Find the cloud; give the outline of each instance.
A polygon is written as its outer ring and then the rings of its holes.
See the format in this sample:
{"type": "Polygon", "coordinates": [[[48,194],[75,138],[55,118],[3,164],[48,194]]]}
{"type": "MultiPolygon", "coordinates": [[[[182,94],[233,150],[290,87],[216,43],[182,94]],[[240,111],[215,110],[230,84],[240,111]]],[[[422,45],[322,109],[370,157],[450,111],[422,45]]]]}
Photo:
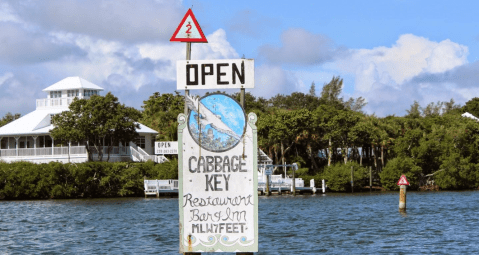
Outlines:
{"type": "Polygon", "coordinates": [[[237,33],[257,38],[266,33],[270,27],[276,27],[280,25],[278,20],[261,15],[254,10],[243,10],[235,13],[232,17],[227,23],[228,31],[237,33]]]}
{"type": "Polygon", "coordinates": [[[168,41],[181,20],[183,11],[180,1],[159,1],[147,0],[143,1],[125,0],[121,1],[109,0],[51,0],[49,1],[12,1],[11,4],[25,21],[36,24],[47,30],[80,34],[111,40],[130,42],[153,41],[168,41]]]}
{"type": "Polygon", "coordinates": [[[459,88],[473,88],[477,87],[479,79],[479,62],[473,62],[473,63],[461,65],[447,71],[439,73],[424,73],[419,75],[415,77],[411,80],[412,83],[425,84],[435,84],[446,83],[455,84],[459,88]]]}
{"type": "Polygon", "coordinates": [[[280,47],[269,45],[265,45],[259,48],[259,54],[260,58],[265,58],[269,63],[278,64],[318,65],[333,60],[336,56],[346,52],[345,48],[339,48],[335,47],[334,43],[330,38],[325,35],[319,34],[313,34],[301,28],[290,28],[282,33],[281,40],[282,45],[280,47]]]}
{"type": "Polygon", "coordinates": [[[69,56],[83,57],[86,53],[74,45],[58,42],[56,38],[47,34],[30,31],[26,29],[19,23],[5,22],[0,22],[0,42],[2,42],[0,49],[0,61],[12,64],[29,64],[57,60],[69,56]]]}
{"type": "Polygon", "coordinates": [[[416,76],[423,73],[441,73],[467,63],[468,47],[452,42],[448,39],[440,42],[435,42],[431,41],[426,38],[417,36],[410,34],[406,34],[400,36],[395,45],[391,47],[386,47],[382,46],[371,49],[365,49],[351,50],[348,56],[337,61],[335,64],[340,70],[356,74],[356,88],[361,91],[365,92],[372,88],[374,82],[386,83],[399,85],[416,76]]]}
{"type": "Polygon", "coordinates": [[[252,91],[253,95],[259,97],[269,98],[278,94],[289,94],[296,91],[300,91],[304,85],[296,76],[293,72],[286,70],[279,66],[269,65],[265,64],[257,67],[255,67],[255,87],[252,91]]]}
{"type": "Polygon", "coordinates": [[[5,73],[0,73],[0,89],[3,93],[0,93],[0,100],[1,104],[0,111],[0,118],[2,118],[7,112],[11,112],[12,114],[19,113],[23,115],[35,109],[35,99],[39,94],[43,93],[38,85],[35,84],[36,77],[29,75],[22,74],[22,77],[18,76],[11,72],[7,72],[5,73]]]}
{"type": "Polygon", "coordinates": [[[330,66],[347,75],[353,74],[355,78],[355,91],[352,95],[365,97],[369,104],[365,107],[366,112],[384,116],[388,114],[404,115],[415,99],[425,106],[430,102],[445,101],[454,98],[456,102],[463,103],[467,100],[464,93],[456,89],[462,86],[471,86],[478,75],[474,72],[479,66],[467,64],[468,47],[454,42],[447,39],[437,43],[426,38],[410,34],[400,35],[396,43],[390,47],[383,46],[370,49],[360,49],[350,50],[349,54],[335,60],[330,66]],[[458,85],[459,81],[468,85],[458,85]]]}
{"type": "Polygon", "coordinates": [[[5,22],[5,21],[14,22],[19,22],[19,20],[12,7],[9,3],[5,2],[0,2],[0,21],[5,22]]]}
{"type": "MultiPolygon", "coordinates": [[[[118,97],[120,101],[137,108],[141,107],[143,100],[147,99],[153,92],[170,93],[176,90],[176,61],[185,59],[186,52],[184,43],[142,43],[132,45],[115,41],[109,41],[90,37],[84,35],[58,34],[57,37],[74,44],[87,53],[84,59],[76,61],[60,61],[44,64],[50,76],[58,77],[59,80],[69,76],[79,76],[101,86],[107,91],[111,91],[118,97]]],[[[224,30],[220,29],[206,36],[210,43],[204,44],[194,44],[192,50],[192,59],[214,59],[237,58],[238,54],[229,43],[224,30]]]]}

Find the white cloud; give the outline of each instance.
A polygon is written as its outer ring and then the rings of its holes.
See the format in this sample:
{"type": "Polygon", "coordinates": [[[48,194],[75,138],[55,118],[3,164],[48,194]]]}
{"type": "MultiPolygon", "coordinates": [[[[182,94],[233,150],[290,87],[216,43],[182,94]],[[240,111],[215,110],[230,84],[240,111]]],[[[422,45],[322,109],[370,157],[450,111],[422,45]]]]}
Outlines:
{"type": "Polygon", "coordinates": [[[363,96],[369,102],[365,108],[368,113],[374,112],[380,116],[390,114],[403,115],[415,99],[425,106],[430,102],[447,101],[452,97],[458,102],[465,101],[464,97],[454,89],[453,83],[432,83],[423,80],[440,80],[441,75],[461,67],[467,65],[468,47],[451,41],[447,39],[440,42],[435,42],[428,39],[410,34],[400,36],[394,45],[390,47],[383,46],[370,49],[362,49],[350,50],[349,56],[337,60],[331,65],[344,74],[355,74],[355,91],[354,96],[363,96]]]}
{"type": "Polygon", "coordinates": [[[374,82],[393,84],[401,84],[410,79],[422,73],[438,73],[453,69],[453,68],[467,63],[468,47],[446,40],[439,42],[434,42],[422,37],[417,36],[410,34],[406,34],[400,36],[395,45],[388,47],[383,46],[370,49],[351,50],[349,56],[340,60],[335,63],[339,69],[348,73],[355,73],[356,77],[356,88],[360,91],[365,92],[369,90],[374,82]]]}
{"type": "Polygon", "coordinates": [[[11,5],[15,7],[17,12],[25,21],[36,24],[46,30],[60,32],[69,32],[79,34],[88,35],[92,37],[129,42],[168,40],[182,17],[182,7],[180,1],[162,1],[146,0],[142,1],[126,0],[121,1],[109,0],[51,0],[47,1],[11,1],[11,5]]]}
{"type": "Polygon", "coordinates": [[[6,22],[4,21],[15,22],[19,22],[19,19],[14,10],[8,2],[0,1],[0,21],[6,22]]]}
{"type": "Polygon", "coordinates": [[[84,55],[84,52],[74,45],[62,42],[58,42],[54,36],[29,30],[23,25],[19,23],[7,22],[0,22],[0,40],[1,44],[0,51],[0,62],[18,65],[21,64],[27,64],[47,62],[70,56],[80,56],[84,55]]]}
{"type": "Polygon", "coordinates": [[[34,77],[25,76],[21,78],[16,77],[12,72],[7,72],[0,75],[0,88],[2,92],[0,95],[0,118],[4,116],[7,112],[16,113],[20,113],[23,115],[34,109],[35,105],[35,97],[38,91],[35,91],[30,84],[31,80],[34,77]]]}
{"type": "Polygon", "coordinates": [[[288,94],[296,91],[300,91],[304,85],[300,79],[293,72],[286,70],[279,66],[267,65],[268,64],[255,67],[255,87],[252,91],[254,96],[269,98],[278,94],[288,94]]]}
{"type": "Polygon", "coordinates": [[[302,28],[290,28],[282,33],[281,38],[281,45],[280,47],[269,45],[265,45],[259,48],[259,57],[264,58],[269,62],[275,64],[287,64],[310,65],[321,64],[325,62],[330,61],[338,55],[340,55],[346,51],[342,48],[336,48],[332,40],[325,35],[319,34],[314,34],[302,28]]]}

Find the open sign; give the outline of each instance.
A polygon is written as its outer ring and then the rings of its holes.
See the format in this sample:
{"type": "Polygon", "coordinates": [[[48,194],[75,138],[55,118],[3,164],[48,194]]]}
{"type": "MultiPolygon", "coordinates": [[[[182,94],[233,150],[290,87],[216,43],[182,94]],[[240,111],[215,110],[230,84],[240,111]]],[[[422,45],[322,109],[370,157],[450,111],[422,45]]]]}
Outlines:
{"type": "Polygon", "coordinates": [[[228,60],[195,60],[177,61],[177,89],[212,89],[219,90],[233,88],[254,88],[254,59],[230,59],[228,60]]]}
{"type": "Polygon", "coordinates": [[[156,155],[173,154],[178,154],[178,142],[174,141],[165,141],[161,142],[155,142],[155,153],[156,155]]]}

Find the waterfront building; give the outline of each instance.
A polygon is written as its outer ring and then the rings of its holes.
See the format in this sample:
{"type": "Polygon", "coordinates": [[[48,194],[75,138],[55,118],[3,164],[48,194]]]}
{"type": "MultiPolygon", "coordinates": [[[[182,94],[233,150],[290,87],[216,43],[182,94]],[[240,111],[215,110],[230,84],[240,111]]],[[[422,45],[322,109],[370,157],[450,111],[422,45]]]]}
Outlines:
{"type": "MultiPolygon", "coordinates": [[[[54,140],[50,135],[50,130],[55,127],[50,123],[53,115],[69,110],[69,106],[75,97],[82,99],[87,99],[94,95],[99,95],[103,88],[96,85],[79,77],[68,77],[42,90],[48,94],[46,98],[36,100],[36,110],[0,128],[0,160],[7,162],[20,161],[28,161],[36,163],[47,163],[52,161],[67,162],[84,162],[88,160],[88,156],[85,146],[85,142],[63,142],[54,140]]],[[[157,134],[156,131],[144,125],[140,124],[137,130],[139,136],[136,140],[126,145],[120,144],[113,144],[110,154],[110,162],[121,161],[139,161],[154,160],[160,163],[166,159],[163,156],[159,157],[154,156],[154,140],[157,134]]],[[[97,151],[92,149],[93,159],[97,160],[97,151]]],[[[108,159],[105,146],[103,160],[108,159]]]]}

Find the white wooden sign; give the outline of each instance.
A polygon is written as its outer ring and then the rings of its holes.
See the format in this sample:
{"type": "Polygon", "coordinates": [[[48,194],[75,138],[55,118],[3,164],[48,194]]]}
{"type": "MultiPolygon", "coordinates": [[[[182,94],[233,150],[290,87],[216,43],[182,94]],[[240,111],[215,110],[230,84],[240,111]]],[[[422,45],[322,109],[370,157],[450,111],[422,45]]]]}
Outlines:
{"type": "Polygon", "coordinates": [[[187,252],[258,252],[258,206],[257,183],[257,151],[256,116],[253,112],[246,116],[240,105],[232,98],[223,94],[211,94],[200,99],[189,98],[187,105],[190,110],[188,116],[180,114],[178,118],[179,166],[179,201],[180,223],[180,253],[187,252]]]}
{"type": "Polygon", "coordinates": [[[219,90],[236,88],[254,88],[254,59],[224,59],[222,60],[191,60],[177,61],[177,89],[182,90],[186,89],[190,90],[195,89],[210,89],[219,90]]]}
{"type": "Polygon", "coordinates": [[[178,142],[176,141],[164,141],[160,142],[155,142],[155,154],[157,155],[174,154],[178,154],[178,142]]]}

